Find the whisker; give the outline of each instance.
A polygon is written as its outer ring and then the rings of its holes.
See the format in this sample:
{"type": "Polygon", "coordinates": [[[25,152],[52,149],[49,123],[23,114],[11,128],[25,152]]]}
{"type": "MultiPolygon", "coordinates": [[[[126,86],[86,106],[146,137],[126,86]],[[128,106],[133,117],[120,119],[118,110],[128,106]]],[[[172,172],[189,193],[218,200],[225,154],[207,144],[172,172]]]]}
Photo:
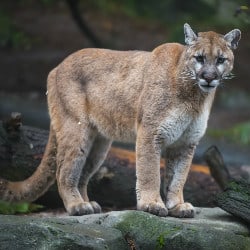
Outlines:
{"type": "Polygon", "coordinates": [[[187,82],[191,80],[196,80],[196,77],[194,73],[190,70],[187,69],[185,70],[180,73],[180,75],[179,79],[185,82],[187,82]]]}
{"type": "Polygon", "coordinates": [[[223,80],[227,80],[232,79],[236,77],[235,74],[231,73],[228,74],[223,76],[222,78],[223,80]]]}

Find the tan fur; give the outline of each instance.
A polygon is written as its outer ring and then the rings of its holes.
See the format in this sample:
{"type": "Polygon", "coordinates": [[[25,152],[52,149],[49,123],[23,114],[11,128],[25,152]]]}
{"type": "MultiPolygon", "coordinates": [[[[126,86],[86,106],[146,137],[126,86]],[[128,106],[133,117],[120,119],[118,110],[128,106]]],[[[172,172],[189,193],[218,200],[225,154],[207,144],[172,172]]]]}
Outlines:
{"type": "Polygon", "coordinates": [[[72,215],[79,215],[100,212],[101,208],[96,202],[88,200],[87,187],[89,180],[98,169],[104,160],[113,140],[128,141],[136,141],[137,209],[163,216],[170,215],[180,217],[191,217],[195,214],[191,203],[184,203],[183,194],[183,189],[196,145],[205,132],[208,118],[218,83],[229,74],[233,66],[233,54],[231,49],[236,47],[240,36],[239,30],[234,30],[225,36],[220,35],[214,32],[203,32],[197,36],[186,23],[184,27],[187,46],[175,43],[164,44],[158,47],[151,52],[137,51],[116,51],[101,49],[87,49],[81,50],[69,56],[48,75],[48,104],[51,121],[50,138],[41,164],[33,176],[23,182],[14,183],[1,180],[0,197],[6,200],[34,200],[49,187],[55,178],[55,170],[59,192],[63,200],[66,210],[72,215]],[[161,152],[166,156],[166,204],[160,196],[160,162],[161,152]],[[227,60],[219,66],[216,60],[223,55],[227,60]],[[197,54],[202,54],[205,58],[204,63],[198,63],[197,54]],[[56,164],[58,169],[52,169],[56,164]]]}

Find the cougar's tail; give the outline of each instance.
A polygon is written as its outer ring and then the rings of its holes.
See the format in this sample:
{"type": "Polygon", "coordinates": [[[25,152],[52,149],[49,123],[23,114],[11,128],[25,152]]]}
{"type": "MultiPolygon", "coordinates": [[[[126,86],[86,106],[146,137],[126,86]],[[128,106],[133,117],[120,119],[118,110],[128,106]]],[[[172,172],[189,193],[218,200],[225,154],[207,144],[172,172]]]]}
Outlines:
{"type": "Polygon", "coordinates": [[[45,151],[43,158],[39,166],[31,177],[23,181],[13,182],[5,180],[0,178],[0,200],[11,201],[15,202],[22,201],[26,201],[30,202],[35,200],[47,191],[50,186],[54,183],[56,175],[56,137],[54,132],[52,128],[51,128],[48,142],[45,151]]]}
{"type": "MultiPolygon", "coordinates": [[[[56,136],[53,128],[51,124],[50,128],[50,132],[48,141],[47,145],[45,149],[44,155],[40,164],[32,176],[23,181],[13,182],[5,180],[0,178],[0,200],[11,201],[15,202],[22,201],[26,201],[30,202],[35,200],[45,193],[51,185],[55,182],[56,174],[56,154],[57,149],[56,136]]],[[[55,83],[56,75],[56,68],[51,71],[48,77],[48,81],[47,82],[49,87],[55,83]]]]}

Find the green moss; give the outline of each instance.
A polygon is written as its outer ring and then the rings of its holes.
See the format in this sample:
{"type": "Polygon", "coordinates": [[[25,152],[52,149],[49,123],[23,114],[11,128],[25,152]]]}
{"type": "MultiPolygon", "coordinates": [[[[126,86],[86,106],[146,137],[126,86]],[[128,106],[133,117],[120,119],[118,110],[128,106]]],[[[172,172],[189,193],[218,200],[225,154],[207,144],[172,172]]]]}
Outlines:
{"type": "Polygon", "coordinates": [[[182,228],[178,226],[176,226],[174,227],[169,230],[164,231],[162,234],[161,233],[157,239],[156,244],[156,250],[162,249],[165,245],[166,241],[166,238],[173,234],[177,233],[178,231],[182,230],[182,228]]]}
{"type": "Polygon", "coordinates": [[[161,249],[165,246],[165,240],[164,235],[160,235],[157,240],[156,250],[161,249]]]}
{"type": "Polygon", "coordinates": [[[250,184],[246,182],[245,183],[243,179],[240,183],[236,181],[231,181],[228,185],[226,189],[226,190],[230,190],[234,191],[236,196],[239,195],[245,200],[250,202],[250,184]]]}
{"type": "Polygon", "coordinates": [[[163,223],[164,218],[158,217],[147,213],[130,211],[126,214],[121,222],[116,225],[116,228],[122,232],[124,236],[129,234],[142,249],[164,249],[164,247],[169,238],[174,238],[174,235],[183,230],[182,226],[178,225],[174,222],[163,223]],[[148,240],[145,239],[150,239],[150,244],[148,240]]]}
{"type": "Polygon", "coordinates": [[[235,234],[238,232],[229,231],[221,225],[215,228],[213,224],[209,225],[206,223],[194,223],[189,219],[184,223],[185,219],[161,218],[156,216],[141,212],[130,211],[132,212],[127,212],[122,218],[114,227],[121,231],[124,237],[129,234],[138,249],[150,249],[155,250],[171,249],[180,250],[191,249],[195,250],[202,249],[206,250],[215,249],[226,249],[231,250],[236,249],[248,249],[250,242],[250,240],[242,235],[235,234]]]}

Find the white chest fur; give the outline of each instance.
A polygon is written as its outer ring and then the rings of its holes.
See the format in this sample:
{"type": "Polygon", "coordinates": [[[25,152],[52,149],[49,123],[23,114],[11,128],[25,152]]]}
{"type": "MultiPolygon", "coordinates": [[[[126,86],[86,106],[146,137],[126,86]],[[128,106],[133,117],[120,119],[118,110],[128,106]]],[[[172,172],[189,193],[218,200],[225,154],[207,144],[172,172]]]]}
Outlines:
{"type": "Polygon", "coordinates": [[[164,146],[167,147],[180,143],[191,144],[197,144],[205,132],[207,127],[207,123],[210,111],[210,106],[205,103],[203,107],[199,112],[194,114],[189,108],[188,106],[183,105],[175,109],[168,113],[166,117],[160,125],[158,129],[157,135],[164,141],[164,146]]]}

